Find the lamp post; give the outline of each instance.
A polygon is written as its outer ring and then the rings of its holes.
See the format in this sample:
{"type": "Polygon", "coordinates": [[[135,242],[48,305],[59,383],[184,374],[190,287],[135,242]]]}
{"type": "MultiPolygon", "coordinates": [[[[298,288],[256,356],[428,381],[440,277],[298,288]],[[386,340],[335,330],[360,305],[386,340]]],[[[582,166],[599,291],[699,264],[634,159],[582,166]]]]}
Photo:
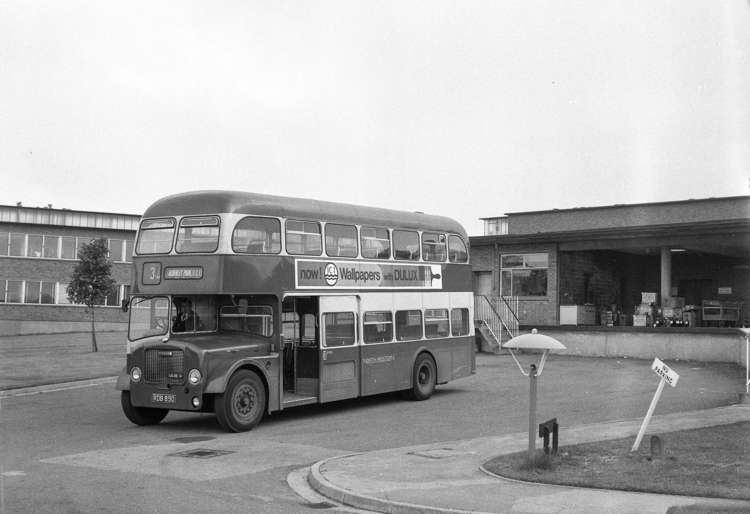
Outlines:
{"type": "Polygon", "coordinates": [[[551,350],[564,350],[565,346],[554,338],[538,333],[537,329],[533,329],[530,334],[524,334],[514,337],[507,342],[501,347],[508,349],[522,374],[529,377],[529,426],[528,459],[530,469],[535,467],[535,449],[536,440],[535,436],[536,420],[537,377],[541,375],[548,355],[551,350]],[[530,363],[528,373],[516,356],[513,350],[523,350],[533,355],[541,353],[538,369],[536,362],[530,363]]]}

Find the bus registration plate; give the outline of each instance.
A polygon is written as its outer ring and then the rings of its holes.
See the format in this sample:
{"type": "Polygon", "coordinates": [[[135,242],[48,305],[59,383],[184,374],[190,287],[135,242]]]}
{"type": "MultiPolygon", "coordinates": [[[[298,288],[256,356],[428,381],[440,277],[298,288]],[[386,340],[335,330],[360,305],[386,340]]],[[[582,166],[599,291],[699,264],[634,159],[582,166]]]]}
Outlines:
{"type": "Polygon", "coordinates": [[[152,402],[156,403],[175,404],[176,402],[176,394],[152,393],[151,398],[152,402]]]}

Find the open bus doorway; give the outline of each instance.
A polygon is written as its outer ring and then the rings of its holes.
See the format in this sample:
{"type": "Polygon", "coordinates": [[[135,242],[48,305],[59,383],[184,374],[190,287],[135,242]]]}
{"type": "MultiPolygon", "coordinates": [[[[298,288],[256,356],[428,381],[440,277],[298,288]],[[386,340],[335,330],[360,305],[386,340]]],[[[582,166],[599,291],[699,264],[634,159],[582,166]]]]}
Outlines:
{"type": "Polygon", "coordinates": [[[318,297],[289,296],[283,299],[282,308],[283,381],[283,403],[286,407],[292,404],[311,403],[318,400],[319,388],[319,336],[320,332],[318,324],[319,306],[318,297]]]}

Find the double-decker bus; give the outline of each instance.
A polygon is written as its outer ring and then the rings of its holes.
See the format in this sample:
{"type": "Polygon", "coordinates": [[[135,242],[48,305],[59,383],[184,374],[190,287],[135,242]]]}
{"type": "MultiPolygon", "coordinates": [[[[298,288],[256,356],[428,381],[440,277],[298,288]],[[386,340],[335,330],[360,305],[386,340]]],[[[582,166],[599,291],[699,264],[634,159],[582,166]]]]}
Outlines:
{"type": "Polygon", "coordinates": [[[436,385],[475,373],[472,283],[466,232],[460,224],[446,217],[329,202],[228,191],[203,191],[173,195],[157,201],[146,210],[139,228],[134,250],[126,365],[117,382],[125,417],[139,426],[159,423],[169,411],[215,412],[220,425],[231,432],[252,429],[265,414],[300,405],[327,402],[401,390],[416,401],[431,397],[436,385]]]}

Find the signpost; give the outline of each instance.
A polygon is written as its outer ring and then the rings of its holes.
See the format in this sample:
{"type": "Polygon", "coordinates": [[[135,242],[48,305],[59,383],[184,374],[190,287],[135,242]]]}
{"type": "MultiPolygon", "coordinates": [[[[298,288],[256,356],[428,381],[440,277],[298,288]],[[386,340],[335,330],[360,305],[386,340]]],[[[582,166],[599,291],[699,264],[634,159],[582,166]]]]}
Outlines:
{"type": "Polygon", "coordinates": [[[679,375],[659,359],[655,358],[651,368],[661,379],[643,422],[641,426],[635,442],[630,452],[637,451],[644,435],[653,413],[663,391],[665,383],[667,383],[674,388],[679,380],[679,375]]]}

